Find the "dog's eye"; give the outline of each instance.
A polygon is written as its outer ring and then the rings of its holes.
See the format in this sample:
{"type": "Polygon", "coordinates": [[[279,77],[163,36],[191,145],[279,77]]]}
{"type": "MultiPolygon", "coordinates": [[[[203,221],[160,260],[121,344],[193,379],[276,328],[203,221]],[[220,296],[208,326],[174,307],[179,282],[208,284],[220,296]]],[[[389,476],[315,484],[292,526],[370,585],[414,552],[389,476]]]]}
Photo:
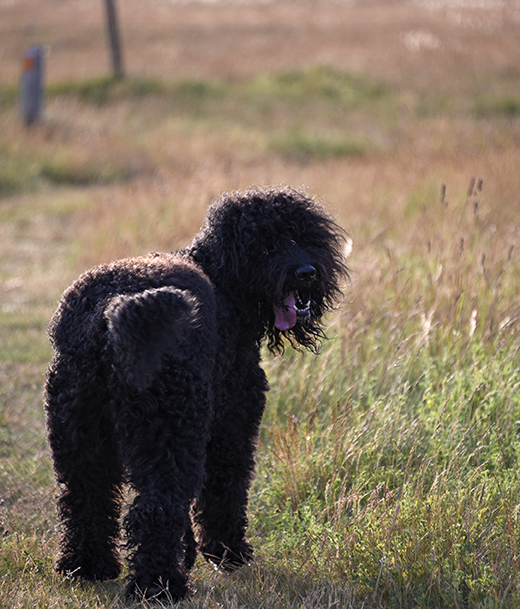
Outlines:
{"type": "Polygon", "coordinates": [[[290,241],[290,245],[294,246],[298,246],[297,245],[296,241],[292,240],[290,241]]]}

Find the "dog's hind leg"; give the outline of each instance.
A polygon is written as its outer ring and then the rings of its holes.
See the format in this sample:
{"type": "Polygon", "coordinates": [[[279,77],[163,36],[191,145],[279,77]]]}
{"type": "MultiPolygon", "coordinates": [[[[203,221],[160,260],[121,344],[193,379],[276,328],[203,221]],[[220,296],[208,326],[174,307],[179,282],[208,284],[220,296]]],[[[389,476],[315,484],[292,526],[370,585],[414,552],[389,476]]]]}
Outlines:
{"type": "Polygon", "coordinates": [[[59,488],[57,504],[60,540],[60,552],[56,562],[56,569],[60,572],[92,580],[117,578],[121,569],[118,550],[119,520],[122,501],[121,488],[123,477],[111,421],[103,412],[105,397],[102,392],[102,385],[88,365],[80,369],[76,362],[58,359],[51,364],[46,385],[46,403],[48,432],[55,473],[59,488]]]}

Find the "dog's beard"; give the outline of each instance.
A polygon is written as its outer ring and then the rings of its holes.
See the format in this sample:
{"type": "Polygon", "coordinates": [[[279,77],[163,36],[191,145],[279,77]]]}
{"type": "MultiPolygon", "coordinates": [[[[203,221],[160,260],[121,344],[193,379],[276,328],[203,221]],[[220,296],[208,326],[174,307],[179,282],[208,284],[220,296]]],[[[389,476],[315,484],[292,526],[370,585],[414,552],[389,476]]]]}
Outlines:
{"type": "Polygon", "coordinates": [[[294,326],[286,330],[280,330],[273,324],[267,332],[267,347],[273,353],[283,353],[284,349],[284,341],[286,341],[296,350],[308,349],[316,354],[319,350],[321,341],[326,338],[320,324],[319,318],[314,318],[310,317],[301,323],[297,322],[294,326]]]}

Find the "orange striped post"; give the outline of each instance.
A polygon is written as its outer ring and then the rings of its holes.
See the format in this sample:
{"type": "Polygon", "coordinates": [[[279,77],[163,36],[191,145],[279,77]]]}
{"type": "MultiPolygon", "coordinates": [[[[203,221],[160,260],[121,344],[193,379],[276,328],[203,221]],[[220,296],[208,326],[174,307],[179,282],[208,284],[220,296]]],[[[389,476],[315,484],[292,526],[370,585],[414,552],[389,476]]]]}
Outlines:
{"type": "Polygon", "coordinates": [[[19,90],[20,106],[20,112],[25,123],[28,127],[39,121],[41,116],[43,103],[43,49],[39,46],[35,46],[26,50],[22,59],[22,71],[19,90]]]}

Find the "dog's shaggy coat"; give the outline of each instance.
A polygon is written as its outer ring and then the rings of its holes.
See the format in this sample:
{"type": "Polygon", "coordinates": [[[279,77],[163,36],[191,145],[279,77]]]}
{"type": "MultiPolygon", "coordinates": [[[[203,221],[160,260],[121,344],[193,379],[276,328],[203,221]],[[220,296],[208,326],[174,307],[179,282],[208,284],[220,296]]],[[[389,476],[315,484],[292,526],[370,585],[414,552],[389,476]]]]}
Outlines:
{"type": "Polygon", "coordinates": [[[188,576],[198,550],[218,567],[231,570],[252,559],[252,549],[246,538],[248,492],[254,469],[254,453],[268,385],[260,364],[260,343],[265,337],[270,351],[282,351],[285,338],[293,345],[316,349],[321,333],[320,317],[340,300],[342,282],[348,277],[343,254],[345,234],[318,204],[298,190],[251,191],[223,196],[211,207],[202,230],[187,249],[173,254],[152,254],[98,266],[82,275],[64,294],[49,327],[55,355],[48,369],[45,396],[49,440],[60,491],[57,506],[60,528],[60,552],[55,566],[60,572],[92,580],[118,577],[121,567],[118,548],[124,482],[131,484],[136,496],[124,520],[130,568],[127,592],[151,597],[168,592],[175,601],[185,596],[189,589],[188,576]]]}

